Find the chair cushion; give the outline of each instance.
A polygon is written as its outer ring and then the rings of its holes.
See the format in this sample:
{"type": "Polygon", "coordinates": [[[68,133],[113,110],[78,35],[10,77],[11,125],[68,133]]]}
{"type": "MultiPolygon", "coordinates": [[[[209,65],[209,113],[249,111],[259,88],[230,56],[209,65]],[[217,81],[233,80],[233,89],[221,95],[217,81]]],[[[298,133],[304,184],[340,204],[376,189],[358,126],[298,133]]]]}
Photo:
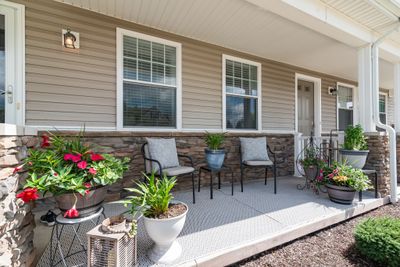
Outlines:
{"type": "Polygon", "coordinates": [[[270,160],[266,160],[268,161],[246,161],[242,162],[246,165],[253,166],[272,166],[274,163],[270,160]]]}
{"type": "MultiPolygon", "coordinates": [[[[148,145],[148,149],[151,160],[152,159],[159,161],[163,169],[166,168],[179,167],[179,162],[176,147],[175,139],[173,138],[170,139],[146,138],[148,145]]],[[[157,163],[153,162],[152,165],[152,171],[158,171],[159,168],[157,163]]]]}
{"type": "Polygon", "coordinates": [[[185,166],[177,166],[179,167],[175,167],[163,169],[163,173],[167,175],[168,176],[174,176],[191,173],[195,170],[194,168],[185,166]]]}
{"type": "Polygon", "coordinates": [[[242,160],[243,162],[248,161],[268,161],[270,160],[268,155],[267,148],[267,141],[266,137],[260,137],[258,138],[240,138],[241,152],[242,156],[242,160]]]}

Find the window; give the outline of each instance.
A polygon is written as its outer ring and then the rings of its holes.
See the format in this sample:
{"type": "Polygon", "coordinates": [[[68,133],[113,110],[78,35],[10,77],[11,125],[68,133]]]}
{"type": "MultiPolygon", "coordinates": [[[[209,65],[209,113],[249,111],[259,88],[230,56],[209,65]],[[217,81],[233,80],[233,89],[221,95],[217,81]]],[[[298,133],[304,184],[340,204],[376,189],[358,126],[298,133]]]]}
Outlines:
{"type": "Polygon", "coordinates": [[[337,92],[337,96],[338,118],[338,129],[341,130],[345,130],[349,125],[353,125],[353,106],[354,108],[353,91],[354,87],[338,84],[337,87],[338,88],[337,92]]]}
{"type": "Polygon", "coordinates": [[[260,114],[261,114],[260,92],[261,84],[261,64],[245,60],[224,55],[223,57],[224,77],[224,95],[225,107],[223,112],[225,117],[224,126],[225,129],[251,130],[256,130],[260,128],[261,120],[260,114]]]}
{"type": "Polygon", "coordinates": [[[120,29],[118,29],[118,37],[122,47],[118,47],[119,57],[119,99],[119,114],[118,118],[119,128],[135,128],[146,127],[169,128],[180,128],[180,54],[180,44],[150,36],[120,29]]]}
{"type": "Polygon", "coordinates": [[[379,111],[380,121],[384,124],[388,123],[387,122],[387,108],[386,102],[387,104],[386,98],[386,94],[379,94],[379,111]]]}

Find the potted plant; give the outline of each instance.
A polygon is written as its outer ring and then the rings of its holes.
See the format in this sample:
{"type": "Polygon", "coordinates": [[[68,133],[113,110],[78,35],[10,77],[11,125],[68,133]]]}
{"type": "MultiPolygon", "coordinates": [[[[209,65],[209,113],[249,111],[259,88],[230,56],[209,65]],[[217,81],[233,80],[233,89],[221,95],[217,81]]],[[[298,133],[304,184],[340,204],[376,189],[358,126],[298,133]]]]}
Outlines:
{"type": "Polygon", "coordinates": [[[161,179],[155,179],[155,174],[153,173],[149,176],[144,175],[147,183],[141,182],[137,182],[137,188],[129,188],[125,189],[135,194],[123,201],[134,216],[139,209],[143,215],[145,229],[150,237],[155,243],[153,247],[149,250],[148,255],[151,260],[159,264],[169,264],[181,256],[182,249],[176,239],[182,230],[185,223],[188,207],[185,203],[178,201],[173,201],[173,196],[170,192],[176,183],[176,178],[172,177],[168,178],[165,174],[161,179]]]}
{"type": "Polygon", "coordinates": [[[361,170],[362,169],[355,168],[345,163],[341,163],[335,162],[332,166],[328,166],[326,163],[324,167],[322,167],[316,181],[318,185],[324,185],[327,189],[328,194],[331,201],[342,204],[352,204],[356,191],[363,191],[371,188],[371,183],[369,179],[361,170]]]}
{"type": "Polygon", "coordinates": [[[312,181],[314,181],[316,178],[323,163],[323,161],[320,157],[320,154],[318,148],[313,147],[309,147],[304,150],[304,158],[300,160],[300,163],[303,168],[306,178],[312,181]]]}
{"type": "Polygon", "coordinates": [[[344,143],[340,152],[342,156],[342,160],[346,162],[354,168],[362,169],[364,167],[369,152],[368,147],[364,133],[360,124],[355,126],[350,126],[345,130],[345,134],[344,143]]]}
{"type": "Polygon", "coordinates": [[[222,145],[225,139],[225,133],[212,133],[206,132],[205,139],[204,139],[207,146],[205,150],[206,160],[209,168],[213,170],[219,170],[222,166],[224,161],[225,155],[225,150],[221,148],[222,145]]]}
{"type": "Polygon", "coordinates": [[[84,133],[82,130],[76,137],[65,138],[51,133],[42,136],[41,148],[29,150],[28,156],[25,160],[23,165],[16,168],[15,172],[23,170],[28,172],[28,177],[24,186],[24,191],[16,196],[22,198],[25,203],[39,198],[37,192],[50,193],[54,196],[59,208],[65,217],[74,218],[87,216],[96,212],[100,209],[105,197],[107,191],[106,186],[114,183],[123,176],[123,174],[128,168],[129,158],[118,159],[111,155],[105,154],[98,154],[92,151],[88,145],[83,144],[82,140],[84,133]]]}

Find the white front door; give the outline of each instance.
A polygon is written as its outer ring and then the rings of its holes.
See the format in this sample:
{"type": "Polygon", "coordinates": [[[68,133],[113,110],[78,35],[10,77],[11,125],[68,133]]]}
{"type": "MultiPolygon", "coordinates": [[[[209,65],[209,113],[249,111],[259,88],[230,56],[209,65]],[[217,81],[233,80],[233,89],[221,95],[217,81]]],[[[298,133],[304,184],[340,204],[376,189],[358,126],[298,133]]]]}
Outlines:
{"type": "Polygon", "coordinates": [[[298,131],[304,135],[302,136],[311,136],[314,131],[314,124],[315,126],[314,119],[314,84],[315,83],[299,79],[297,84],[298,88],[297,87],[298,93],[297,92],[298,100],[298,131]]]}
{"type": "Polygon", "coordinates": [[[0,5],[0,123],[16,124],[16,106],[15,91],[17,75],[16,74],[16,46],[15,42],[17,29],[16,30],[15,14],[15,10],[10,7],[0,5]]]}

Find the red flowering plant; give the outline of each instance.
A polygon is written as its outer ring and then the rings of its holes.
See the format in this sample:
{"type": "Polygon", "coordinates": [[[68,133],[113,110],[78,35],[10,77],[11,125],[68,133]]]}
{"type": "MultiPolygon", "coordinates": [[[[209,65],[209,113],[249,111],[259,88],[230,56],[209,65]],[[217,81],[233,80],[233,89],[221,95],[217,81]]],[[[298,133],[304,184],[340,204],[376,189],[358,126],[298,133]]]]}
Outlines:
{"type": "MultiPolygon", "coordinates": [[[[67,138],[50,133],[42,136],[41,148],[29,150],[28,156],[25,160],[23,165],[16,168],[14,172],[27,171],[29,175],[24,187],[24,191],[16,196],[27,202],[38,198],[37,192],[41,192],[45,194],[49,192],[56,196],[62,194],[71,193],[85,195],[92,189],[102,186],[112,184],[122,177],[124,172],[128,169],[129,158],[118,159],[111,155],[107,154],[98,154],[92,151],[90,147],[82,142],[84,132],[82,131],[76,136],[67,138]]],[[[64,214],[68,217],[75,217],[79,216],[74,206],[69,211],[64,214]]]]}

